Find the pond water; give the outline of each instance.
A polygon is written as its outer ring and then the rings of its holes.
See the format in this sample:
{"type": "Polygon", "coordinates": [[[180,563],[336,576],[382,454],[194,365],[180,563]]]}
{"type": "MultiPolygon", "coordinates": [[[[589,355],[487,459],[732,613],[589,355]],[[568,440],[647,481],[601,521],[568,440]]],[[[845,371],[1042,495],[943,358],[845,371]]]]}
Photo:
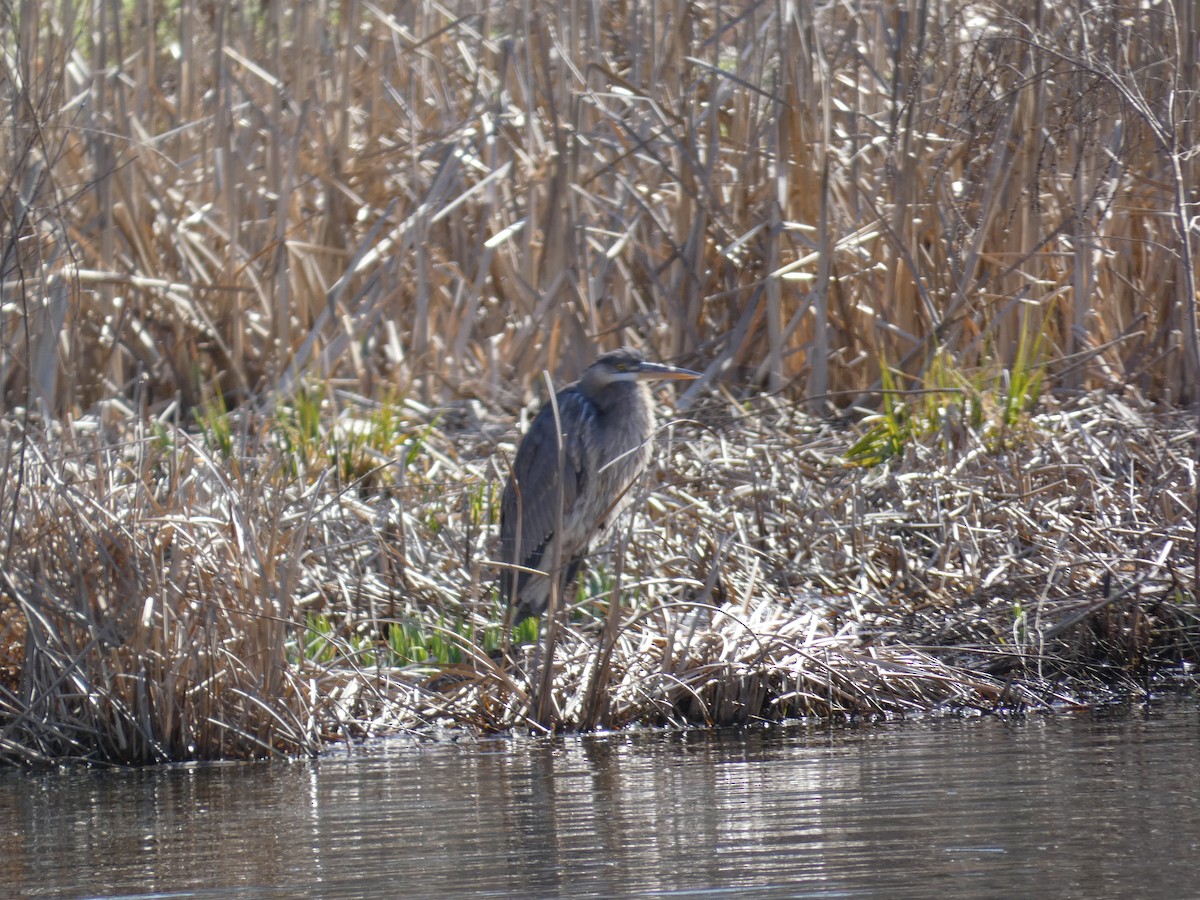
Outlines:
{"type": "Polygon", "coordinates": [[[1200,888],[1200,709],[1195,701],[1175,701],[1120,715],[1068,714],[1017,721],[945,720],[824,730],[799,728],[452,742],[393,741],[311,762],[189,766],[0,775],[0,883],[7,897],[356,897],[505,896],[1012,897],[1196,896],[1200,888]]]}

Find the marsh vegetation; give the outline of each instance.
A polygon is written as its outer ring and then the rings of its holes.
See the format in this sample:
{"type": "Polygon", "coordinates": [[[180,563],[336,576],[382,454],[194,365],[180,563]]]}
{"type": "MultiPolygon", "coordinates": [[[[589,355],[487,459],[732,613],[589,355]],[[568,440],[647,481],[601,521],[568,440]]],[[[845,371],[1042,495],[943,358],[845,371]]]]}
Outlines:
{"type": "Polygon", "coordinates": [[[257,4],[0,2],[0,158],[0,759],[31,764],[66,758],[121,762],[314,753],[327,742],[405,730],[563,728],[1028,709],[1101,700],[1192,673],[1200,645],[1196,579],[1196,321],[1197,15],[1191,4],[1046,10],[1034,3],[669,4],[257,4]],[[664,394],[656,466],[610,547],[593,559],[553,649],[551,700],[535,705],[536,623],[525,623],[507,663],[491,559],[504,465],[550,374],[569,379],[600,349],[627,342],[706,374],[684,394],[664,394]],[[617,602],[620,627],[605,634],[604,617],[617,602]]]}

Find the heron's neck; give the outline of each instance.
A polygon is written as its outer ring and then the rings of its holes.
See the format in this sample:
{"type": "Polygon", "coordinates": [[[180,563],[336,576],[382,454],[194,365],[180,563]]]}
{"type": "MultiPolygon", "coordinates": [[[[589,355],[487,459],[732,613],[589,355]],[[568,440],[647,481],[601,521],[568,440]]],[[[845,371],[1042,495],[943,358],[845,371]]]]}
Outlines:
{"type": "Polygon", "coordinates": [[[595,401],[601,413],[630,420],[648,428],[652,419],[653,399],[649,386],[643,382],[626,382],[612,383],[599,393],[595,401]]]}

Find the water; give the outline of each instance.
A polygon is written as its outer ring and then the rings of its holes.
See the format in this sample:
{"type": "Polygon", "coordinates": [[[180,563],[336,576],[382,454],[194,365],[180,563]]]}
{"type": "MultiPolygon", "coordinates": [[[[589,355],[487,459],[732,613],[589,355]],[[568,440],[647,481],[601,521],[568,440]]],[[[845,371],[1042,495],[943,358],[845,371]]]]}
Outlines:
{"type": "Polygon", "coordinates": [[[1149,712],[1101,718],[1081,713],[1019,722],[988,720],[925,722],[828,731],[788,729],[713,733],[627,734],[548,741],[513,739],[453,744],[400,742],[312,762],[0,775],[0,882],[7,897],[384,897],[481,896],[1046,897],[1195,896],[1200,888],[1200,711],[1195,702],[1173,702],[1149,712]]]}

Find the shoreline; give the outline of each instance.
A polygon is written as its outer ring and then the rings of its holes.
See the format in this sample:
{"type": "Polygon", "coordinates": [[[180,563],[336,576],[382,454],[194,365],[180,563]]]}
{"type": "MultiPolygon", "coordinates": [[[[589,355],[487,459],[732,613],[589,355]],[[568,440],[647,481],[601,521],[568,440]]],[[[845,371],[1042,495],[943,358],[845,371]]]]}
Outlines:
{"type": "MultiPolygon", "coordinates": [[[[1050,397],[1008,437],[967,429],[916,436],[886,463],[849,466],[845,456],[872,426],[821,423],[777,401],[704,401],[660,430],[646,499],[591,561],[556,648],[551,721],[535,722],[529,681],[534,645],[517,643],[521,665],[500,665],[499,609],[489,566],[499,487],[495,461],[511,451],[513,433],[497,421],[442,431],[399,414],[388,421],[397,463],[339,470],[354,413],[302,452],[277,439],[287,421],[250,421],[250,412],[229,412],[231,446],[204,432],[135,433],[107,442],[88,424],[27,440],[4,591],[0,761],[31,766],[68,759],[125,763],[313,754],[332,741],[453,728],[469,733],[690,724],[716,726],[798,718],[896,717],[935,710],[1009,714],[1135,696],[1164,671],[1194,683],[1200,628],[1191,562],[1192,428],[1185,416],[1100,393],[1065,405],[1050,397]],[[622,597],[622,620],[599,683],[604,615],[613,592],[622,597]]],[[[19,439],[11,419],[5,424],[11,457],[19,439]]]]}

